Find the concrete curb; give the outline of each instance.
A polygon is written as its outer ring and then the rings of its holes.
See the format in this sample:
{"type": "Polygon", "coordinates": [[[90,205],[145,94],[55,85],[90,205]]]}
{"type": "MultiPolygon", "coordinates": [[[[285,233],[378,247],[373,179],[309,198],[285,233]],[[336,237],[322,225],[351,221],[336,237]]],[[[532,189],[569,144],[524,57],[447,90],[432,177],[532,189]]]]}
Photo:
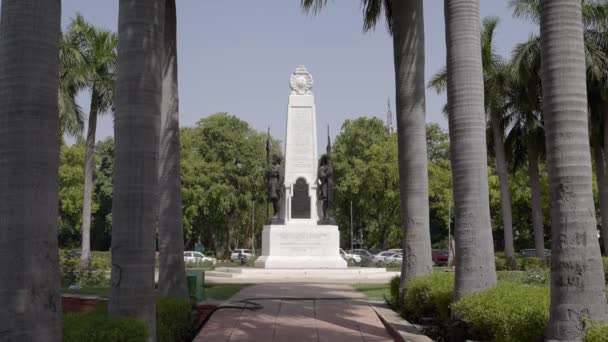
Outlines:
{"type": "Polygon", "coordinates": [[[398,314],[389,308],[383,303],[369,303],[375,312],[388,331],[397,342],[433,342],[433,340],[423,334],[413,325],[399,316],[398,314]]]}

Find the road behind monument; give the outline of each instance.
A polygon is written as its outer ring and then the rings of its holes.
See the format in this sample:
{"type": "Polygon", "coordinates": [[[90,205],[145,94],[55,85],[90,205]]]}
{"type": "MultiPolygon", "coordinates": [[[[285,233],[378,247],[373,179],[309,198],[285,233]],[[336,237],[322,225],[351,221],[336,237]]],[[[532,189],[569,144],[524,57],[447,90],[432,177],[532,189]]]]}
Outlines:
{"type": "Polygon", "coordinates": [[[393,341],[369,304],[365,302],[363,295],[348,285],[338,284],[261,284],[244,288],[230,300],[231,304],[253,307],[255,304],[246,304],[238,301],[245,300],[264,306],[258,310],[236,309],[223,309],[216,312],[197,336],[194,342],[239,341],[286,341],[290,342],[303,341],[393,341]]]}

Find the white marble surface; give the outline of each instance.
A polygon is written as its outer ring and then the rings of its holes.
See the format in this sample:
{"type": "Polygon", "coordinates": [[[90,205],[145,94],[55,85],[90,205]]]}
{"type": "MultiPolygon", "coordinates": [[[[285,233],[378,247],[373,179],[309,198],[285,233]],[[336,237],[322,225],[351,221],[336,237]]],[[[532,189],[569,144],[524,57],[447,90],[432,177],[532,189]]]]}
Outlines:
{"type": "MultiPolygon", "coordinates": [[[[311,203],[311,216],[307,223],[316,224],[319,218],[317,211],[317,169],[318,165],[317,148],[316,114],[315,101],[312,91],[312,77],[304,66],[299,66],[290,78],[291,93],[288,100],[287,123],[285,146],[285,186],[286,190],[285,221],[289,225],[291,221],[291,198],[293,194],[293,187],[298,178],[304,178],[308,184],[311,203]]],[[[299,218],[298,223],[302,222],[299,218]]]]}
{"type": "Polygon", "coordinates": [[[261,256],[255,262],[255,268],[294,269],[332,269],[347,268],[347,263],[339,254],[339,231],[337,226],[318,226],[304,223],[300,224],[292,221],[289,225],[273,225],[265,226],[262,235],[263,243],[261,256]]]}

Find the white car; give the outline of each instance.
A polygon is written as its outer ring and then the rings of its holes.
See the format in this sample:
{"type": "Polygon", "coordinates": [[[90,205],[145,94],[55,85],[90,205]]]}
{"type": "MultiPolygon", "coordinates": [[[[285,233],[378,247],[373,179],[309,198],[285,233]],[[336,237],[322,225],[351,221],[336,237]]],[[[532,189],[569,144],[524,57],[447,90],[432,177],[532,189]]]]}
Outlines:
{"type": "Polygon", "coordinates": [[[184,254],[184,261],[187,263],[198,263],[209,262],[215,265],[217,261],[215,258],[206,256],[200,252],[196,251],[185,251],[184,254]]]}
{"type": "Polygon", "coordinates": [[[386,257],[391,256],[399,253],[397,253],[393,251],[383,251],[373,256],[373,262],[376,263],[384,263],[386,257]]]}
{"type": "Polygon", "coordinates": [[[348,261],[351,260],[357,263],[360,263],[361,261],[362,260],[360,255],[355,254],[351,254],[347,253],[341,248],[339,249],[340,255],[341,257],[348,261]]]}
{"type": "Polygon", "coordinates": [[[397,263],[401,263],[402,261],[402,254],[398,253],[391,255],[385,257],[384,262],[386,264],[397,263]]]}
{"type": "Polygon", "coordinates": [[[231,256],[230,258],[232,262],[239,262],[239,255],[241,255],[245,260],[249,260],[253,258],[255,258],[255,256],[254,251],[253,253],[251,249],[235,249],[231,251],[231,256]]]}

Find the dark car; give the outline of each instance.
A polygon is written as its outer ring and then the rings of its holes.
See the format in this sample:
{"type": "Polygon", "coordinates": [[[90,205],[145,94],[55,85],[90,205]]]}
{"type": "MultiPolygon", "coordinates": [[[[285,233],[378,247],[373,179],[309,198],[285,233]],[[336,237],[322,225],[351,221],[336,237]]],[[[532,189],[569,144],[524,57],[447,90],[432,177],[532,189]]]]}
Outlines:
{"type": "Polygon", "coordinates": [[[436,266],[444,266],[448,264],[449,254],[448,250],[444,250],[434,249],[432,251],[432,260],[436,266]]]}

